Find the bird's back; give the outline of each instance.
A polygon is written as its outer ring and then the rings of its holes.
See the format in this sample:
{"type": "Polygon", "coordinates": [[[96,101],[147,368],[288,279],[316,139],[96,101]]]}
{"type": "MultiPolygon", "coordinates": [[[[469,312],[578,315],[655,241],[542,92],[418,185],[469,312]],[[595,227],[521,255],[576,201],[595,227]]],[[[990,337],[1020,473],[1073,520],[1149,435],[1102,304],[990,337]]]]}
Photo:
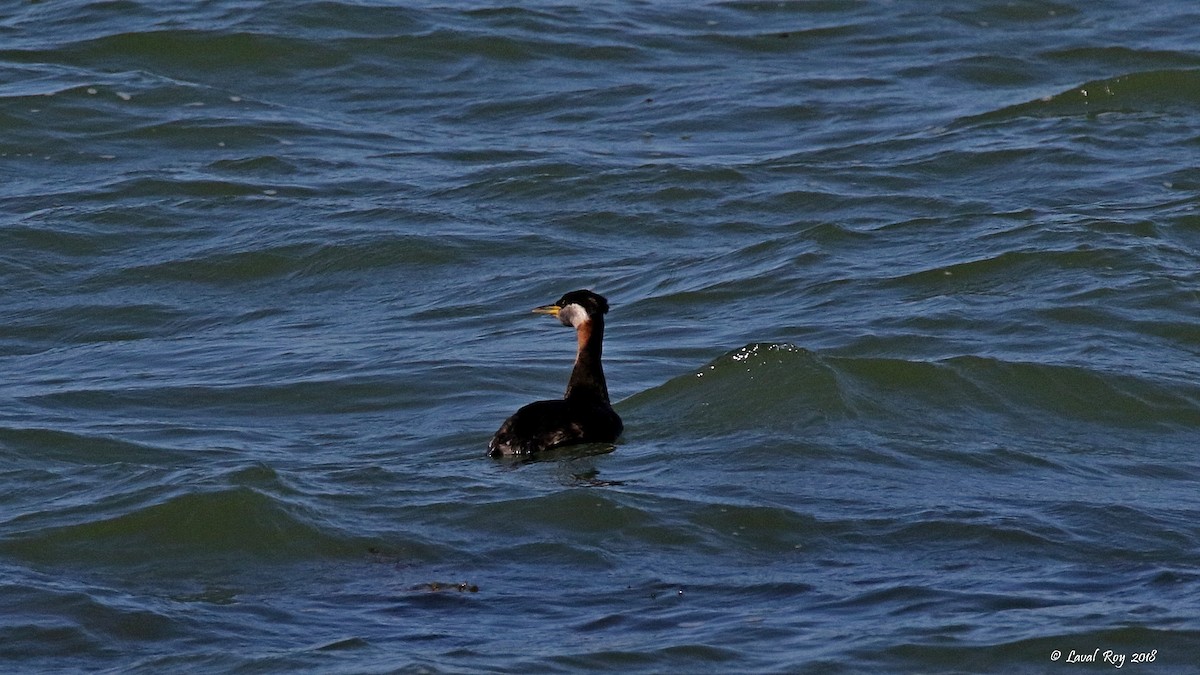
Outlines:
{"type": "Polygon", "coordinates": [[[489,453],[493,456],[534,453],[565,445],[580,443],[611,443],[617,439],[623,429],[623,422],[607,403],[566,399],[538,401],[524,406],[506,420],[495,434],[489,444],[489,453]]]}

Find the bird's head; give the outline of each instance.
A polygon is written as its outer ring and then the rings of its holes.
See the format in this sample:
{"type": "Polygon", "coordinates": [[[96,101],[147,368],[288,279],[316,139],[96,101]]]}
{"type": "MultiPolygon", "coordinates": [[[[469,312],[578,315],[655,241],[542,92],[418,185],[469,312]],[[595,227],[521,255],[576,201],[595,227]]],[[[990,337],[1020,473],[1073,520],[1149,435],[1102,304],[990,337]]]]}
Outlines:
{"type": "Polygon", "coordinates": [[[579,327],[582,323],[602,317],[608,310],[608,303],[605,298],[589,290],[577,290],[566,293],[554,304],[535,308],[533,312],[545,314],[558,318],[564,326],[579,327]]]}

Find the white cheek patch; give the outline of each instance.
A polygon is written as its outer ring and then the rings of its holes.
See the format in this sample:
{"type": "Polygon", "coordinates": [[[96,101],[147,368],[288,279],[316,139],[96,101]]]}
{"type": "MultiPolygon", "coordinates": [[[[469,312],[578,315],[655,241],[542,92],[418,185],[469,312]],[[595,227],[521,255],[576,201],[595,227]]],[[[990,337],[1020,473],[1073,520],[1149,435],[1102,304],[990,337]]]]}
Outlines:
{"type": "Polygon", "coordinates": [[[558,313],[558,317],[563,324],[577,328],[582,323],[588,320],[587,312],[578,304],[572,303],[563,307],[558,313]]]}

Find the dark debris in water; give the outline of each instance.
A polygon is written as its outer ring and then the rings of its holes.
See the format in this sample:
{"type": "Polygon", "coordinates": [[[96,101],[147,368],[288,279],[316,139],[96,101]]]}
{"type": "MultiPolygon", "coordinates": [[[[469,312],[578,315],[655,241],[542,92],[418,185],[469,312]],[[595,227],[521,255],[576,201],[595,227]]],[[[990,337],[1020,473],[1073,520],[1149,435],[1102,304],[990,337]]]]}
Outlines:
{"type": "MultiPolygon", "coordinates": [[[[479,585],[468,582],[454,582],[432,581],[417,584],[409,587],[409,591],[429,592],[456,591],[460,593],[479,593],[479,585]]],[[[384,551],[376,546],[368,547],[367,552],[372,562],[394,565],[398,569],[405,567],[404,563],[397,554],[384,551]]]]}
{"type": "Polygon", "coordinates": [[[411,590],[416,591],[426,591],[433,592],[450,591],[478,593],[479,589],[478,585],[466,582],[450,583],[434,581],[434,582],[423,583],[412,587],[411,590]]]}
{"type": "MultiPolygon", "coordinates": [[[[685,593],[684,587],[679,586],[659,584],[654,584],[647,592],[647,597],[651,600],[656,600],[662,597],[683,597],[685,593]]],[[[633,585],[628,585],[626,590],[638,590],[633,585]]]]}
{"type": "Polygon", "coordinates": [[[624,485],[624,481],[616,480],[608,480],[598,478],[599,470],[593,467],[582,471],[570,474],[571,484],[584,487],[611,487],[624,485]]]}
{"type": "Polygon", "coordinates": [[[616,487],[625,485],[625,481],[615,480],[605,480],[592,478],[588,478],[577,476],[572,476],[575,485],[583,487],[616,487]]]}
{"type": "Polygon", "coordinates": [[[393,565],[398,569],[405,566],[405,562],[399,554],[392,552],[388,552],[373,546],[366,549],[371,561],[378,564],[386,564],[393,565]]]}

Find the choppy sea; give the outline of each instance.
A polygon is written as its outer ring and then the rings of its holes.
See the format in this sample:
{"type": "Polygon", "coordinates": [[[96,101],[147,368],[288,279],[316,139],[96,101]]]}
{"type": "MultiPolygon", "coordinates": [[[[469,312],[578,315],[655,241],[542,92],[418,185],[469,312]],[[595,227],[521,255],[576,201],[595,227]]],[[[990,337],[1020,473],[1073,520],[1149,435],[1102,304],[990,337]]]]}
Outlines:
{"type": "Polygon", "coordinates": [[[831,0],[688,2],[385,2],[381,0],[11,0],[0,5],[0,670],[16,673],[1097,673],[1196,673],[1200,657],[1200,8],[1194,0],[831,0]],[[582,446],[524,462],[485,458],[489,435],[520,404],[561,395],[574,356],[571,332],[528,311],[581,287],[609,298],[605,369],[627,431],[615,447],[582,446]]]}

